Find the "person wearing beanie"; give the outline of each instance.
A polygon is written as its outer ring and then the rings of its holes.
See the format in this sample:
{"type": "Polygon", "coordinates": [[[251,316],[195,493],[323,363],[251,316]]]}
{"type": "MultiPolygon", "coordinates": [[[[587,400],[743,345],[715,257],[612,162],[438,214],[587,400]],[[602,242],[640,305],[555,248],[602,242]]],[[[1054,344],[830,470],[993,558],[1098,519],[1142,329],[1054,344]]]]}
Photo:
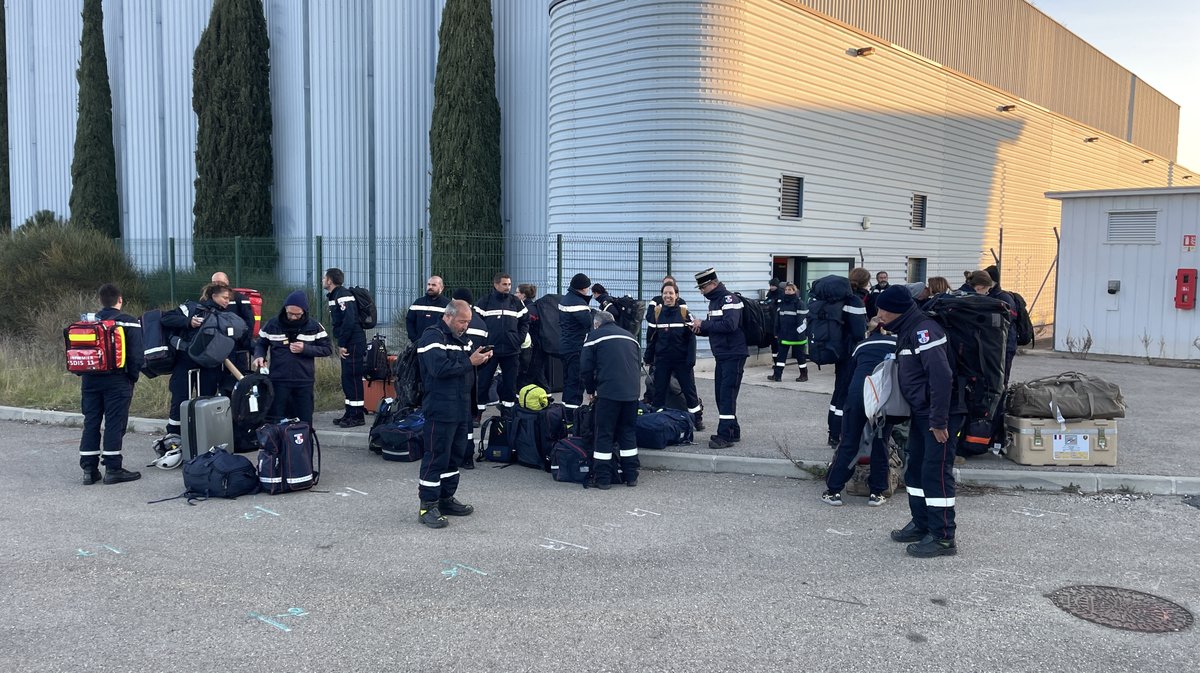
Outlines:
{"type": "Polygon", "coordinates": [[[944,329],[917,306],[908,290],[902,286],[891,286],[879,295],[876,305],[884,328],[897,336],[897,360],[894,383],[911,407],[908,461],[904,477],[907,488],[911,520],[903,528],[891,531],[893,541],[908,543],[907,554],[922,558],[956,554],[955,493],[954,473],[955,445],[953,441],[962,423],[961,414],[951,414],[953,379],[948,340],[944,329]]]}
{"type": "Polygon", "coordinates": [[[907,284],[905,286],[914,300],[918,302],[924,302],[929,296],[929,292],[925,282],[916,282],[907,284]]]}
{"type": "Polygon", "coordinates": [[[693,315],[691,321],[691,329],[696,335],[709,337],[710,349],[716,362],[714,377],[714,390],[718,411],[717,434],[710,436],[709,449],[727,449],[742,438],[736,414],[737,401],[748,355],[748,349],[742,326],[744,306],[740,297],[731,292],[720,282],[714,269],[708,268],[694,275],[697,287],[709,302],[707,317],[703,321],[693,315]]]}
{"type": "Polygon", "coordinates": [[[326,330],[320,323],[309,316],[309,303],[305,292],[297,290],[288,295],[280,312],[263,326],[254,345],[252,367],[256,370],[269,366],[268,376],[275,394],[267,417],[269,422],[285,418],[297,418],[311,425],[313,421],[315,372],[315,358],[331,356],[332,346],[326,330]]]}
{"type": "Polygon", "coordinates": [[[573,425],[577,410],[582,405],[583,391],[580,370],[580,356],[587,335],[591,329],[592,321],[590,302],[591,298],[591,281],[588,276],[582,273],[576,273],[571,279],[569,291],[563,295],[558,307],[559,312],[560,341],[559,346],[563,372],[563,382],[562,401],[568,426],[573,425]]]}

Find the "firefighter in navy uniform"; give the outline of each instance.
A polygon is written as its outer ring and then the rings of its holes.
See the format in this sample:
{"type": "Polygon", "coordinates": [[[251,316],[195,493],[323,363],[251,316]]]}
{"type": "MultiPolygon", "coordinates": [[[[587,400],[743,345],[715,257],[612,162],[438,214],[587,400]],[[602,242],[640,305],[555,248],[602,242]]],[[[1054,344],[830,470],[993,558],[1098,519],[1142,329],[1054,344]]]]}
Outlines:
{"type": "Polygon", "coordinates": [[[592,323],[590,300],[590,280],[584,273],[577,273],[572,277],[568,292],[562,296],[559,307],[560,342],[559,346],[563,365],[563,386],[562,399],[568,424],[574,423],[576,411],[583,403],[583,394],[580,373],[580,354],[592,323]]]}
{"type": "Polygon", "coordinates": [[[773,372],[767,376],[770,381],[780,382],[790,353],[797,362],[799,370],[797,382],[808,382],[808,369],[806,352],[807,340],[805,333],[808,310],[799,295],[796,284],[789,282],[784,285],[784,294],[778,299],[775,321],[775,332],[777,343],[773,372]]]}
{"type": "Polygon", "coordinates": [[[471,411],[466,401],[469,397],[476,367],[486,363],[491,354],[482,352],[480,345],[465,334],[473,313],[470,305],[461,300],[453,300],[446,308],[441,321],[426,329],[418,341],[417,349],[424,392],[422,410],[425,419],[424,432],[425,449],[420,466],[418,485],[420,523],[431,528],[444,528],[448,523],[446,516],[468,516],[474,511],[473,506],[459,502],[455,497],[459,481],[459,468],[469,456],[467,437],[471,428],[471,411]]]}
{"type": "Polygon", "coordinates": [[[95,316],[95,320],[112,320],[124,333],[124,367],[116,371],[108,372],[85,373],[81,375],[81,402],[84,424],[79,446],[79,463],[85,474],[83,482],[87,486],[102,480],[99,465],[105,466],[104,484],[112,484],[136,480],[141,476],[140,472],[123,469],[121,449],[128,422],[130,404],[143,361],[143,345],[139,320],[122,311],[123,299],[118,288],[111,283],[99,287],[98,295],[103,307],[95,316]],[[105,426],[101,437],[101,421],[105,426]]]}
{"type": "MultiPolygon", "coordinates": [[[[245,372],[250,364],[250,354],[254,347],[254,336],[255,316],[251,299],[237,290],[233,290],[229,309],[241,317],[247,328],[242,338],[237,343],[235,350],[228,359],[241,371],[245,372]]],[[[232,287],[227,274],[219,271],[211,275],[211,282],[215,284],[221,284],[232,287]]],[[[231,391],[233,385],[236,381],[232,379],[227,379],[223,382],[228,384],[226,392],[231,391]]]]}
{"type": "MultiPolygon", "coordinates": [[[[475,366],[472,376],[468,404],[472,417],[472,423],[467,435],[469,452],[467,458],[460,466],[465,469],[475,469],[474,460],[475,445],[474,428],[480,424],[483,411],[487,408],[479,397],[478,382],[479,367],[475,366]]],[[[470,315],[470,321],[465,332],[466,338],[475,344],[480,345],[487,343],[488,332],[486,324],[481,316],[471,308],[470,315]]],[[[461,300],[471,307],[473,303],[473,296],[468,288],[456,288],[452,294],[452,300],[461,300]]]]}
{"type": "Polygon", "coordinates": [[[657,410],[664,409],[672,377],[677,380],[688,412],[692,415],[694,427],[697,431],[704,429],[702,418],[703,407],[698,397],[694,375],[696,355],[696,336],[691,330],[686,306],[679,296],[679,289],[673,280],[662,285],[662,294],[657,298],[656,305],[648,310],[645,361],[652,373],[652,396],[648,402],[657,410]]]}
{"type": "Polygon", "coordinates": [[[347,428],[365,425],[365,408],[363,382],[363,373],[365,362],[366,340],[365,332],[359,324],[358,311],[354,296],[344,285],[345,280],[343,270],[331,267],[325,273],[322,284],[326,290],[333,331],[341,364],[341,385],[344,395],[344,415],[332,421],[336,425],[347,428]]]}
{"type": "Polygon", "coordinates": [[[498,388],[498,394],[502,413],[510,413],[515,406],[517,395],[516,383],[519,372],[520,351],[529,330],[529,316],[524,304],[511,293],[512,282],[508,274],[502,273],[494,275],[493,290],[475,306],[475,310],[484,320],[488,331],[487,344],[495,347],[487,362],[479,369],[478,394],[486,396],[498,367],[502,370],[498,388]]]}
{"type": "Polygon", "coordinates": [[[716,362],[714,389],[719,416],[717,434],[710,437],[709,447],[715,449],[726,449],[742,439],[736,415],[737,400],[748,354],[747,344],[741,328],[744,307],[740,298],[727,290],[719,280],[714,269],[709,268],[695,275],[697,287],[709,301],[708,319],[702,321],[694,316],[692,320],[692,331],[701,336],[709,337],[710,349],[716,362]]]}
{"type": "Polygon", "coordinates": [[[304,291],[294,291],[288,295],[280,312],[262,327],[255,345],[253,368],[257,370],[269,362],[269,378],[273,386],[273,401],[267,420],[274,421],[285,418],[297,418],[312,425],[314,406],[315,358],[331,356],[332,349],[326,329],[308,314],[308,301],[304,291]]]}
{"type": "Polygon", "coordinates": [[[595,405],[595,439],[591,480],[596,488],[608,489],[617,476],[613,467],[613,445],[617,446],[619,463],[626,486],[633,487],[637,485],[640,463],[636,442],[636,428],[640,390],[640,347],[636,338],[615,323],[612,314],[599,310],[592,315],[593,326],[583,347],[580,358],[580,368],[582,383],[595,405]]]}
{"type": "Polygon", "coordinates": [[[906,552],[915,557],[930,557],[955,554],[955,484],[953,472],[955,448],[951,438],[956,435],[962,420],[961,415],[951,413],[954,394],[952,352],[945,333],[939,324],[920,310],[904,286],[891,286],[877,296],[876,307],[884,328],[897,335],[897,385],[911,408],[908,459],[905,475],[911,518],[906,527],[891,532],[892,540],[909,543],[906,552]]]}
{"type": "Polygon", "coordinates": [[[426,328],[435,325],[441,320],[443,311],[450,301],[444,294],[444,283],[442,278],[436,275],[427,278],[426,293],[415,300],[409,308],[405,319],[407,336],[411,343],[416,343],[426,328]]]}

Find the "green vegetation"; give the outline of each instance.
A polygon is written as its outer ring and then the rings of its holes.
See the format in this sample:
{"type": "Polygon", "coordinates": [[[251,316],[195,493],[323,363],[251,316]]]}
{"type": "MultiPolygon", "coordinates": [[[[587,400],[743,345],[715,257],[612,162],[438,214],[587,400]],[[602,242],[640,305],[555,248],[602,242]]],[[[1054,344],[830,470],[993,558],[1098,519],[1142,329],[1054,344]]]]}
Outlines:
{"type": "Polygon", "coordinates": [[[198,119],[194,213],[195,265],[204,269],[229,255],[222,242],[205,242],[212,238],[254,237],[246,256],[264,272],[274,269],[277,256],[273,234],[271,188],[273,178],[272,127],[270,88],[269,40],[261,0],[215,0],[208,24],[195,51],[193,75],[193,107],[198,119]]]}
{"type": "Polygon", "coordinates": [[[491,274],[503,267],[504,251],[501,216],[500,109],[495,94],[495,63],[490,0],[446,0],[439,32],[439,49],[434,88],[434,104],[430,134],[432,181],[429,207],[432,268],[444,277],[448,288],[464,286],[478,292],[491,289],[491,274]],[[478,245],[479,239],[487,239],[488,245],[478,245]]]}
{"type": "Polygon", "coordinates": [[[78,226],[90,227],[112,238],[120,238],[121,232],[112,123],[112,101],[105,51],[101,0],[84,0],[80,63],[77,72],[78,90],[78,112],[73,161],[71,166],[72,188],[69,201],[73,221],[78,226]]]}

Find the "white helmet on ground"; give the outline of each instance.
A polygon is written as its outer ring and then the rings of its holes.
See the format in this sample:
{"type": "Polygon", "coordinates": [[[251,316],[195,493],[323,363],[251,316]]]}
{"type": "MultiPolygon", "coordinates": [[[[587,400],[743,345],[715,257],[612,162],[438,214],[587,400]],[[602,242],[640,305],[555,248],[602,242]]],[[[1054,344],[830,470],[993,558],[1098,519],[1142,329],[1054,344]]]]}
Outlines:
{"type": "Polygon", "coordinates": [[[174,469],[180,466],[183,461],[183,456],[181,448],[181,439],[178,435],[172,434],[168,434],[155,441],[153,448],[158,457],[150,465],[166,470],[174,469]]]}

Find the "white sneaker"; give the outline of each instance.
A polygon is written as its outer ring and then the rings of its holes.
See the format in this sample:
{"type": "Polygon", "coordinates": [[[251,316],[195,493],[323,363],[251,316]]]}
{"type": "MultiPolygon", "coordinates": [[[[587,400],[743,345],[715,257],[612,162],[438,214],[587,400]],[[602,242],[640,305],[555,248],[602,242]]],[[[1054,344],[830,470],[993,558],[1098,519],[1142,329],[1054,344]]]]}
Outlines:
{"type": "Polygon", "coordinates": [[[867,502],[868,506],[875,507],[881,506],[887,501],[887,497],[880,493],[872,493],[869,497],[867,502]]]}
{"type": "Polygon", "coordinates": [[[842,506],[843,502],[840,493],[836,493],[826,490],[821,497],[822,501],[832,506],[842,506]]]}

